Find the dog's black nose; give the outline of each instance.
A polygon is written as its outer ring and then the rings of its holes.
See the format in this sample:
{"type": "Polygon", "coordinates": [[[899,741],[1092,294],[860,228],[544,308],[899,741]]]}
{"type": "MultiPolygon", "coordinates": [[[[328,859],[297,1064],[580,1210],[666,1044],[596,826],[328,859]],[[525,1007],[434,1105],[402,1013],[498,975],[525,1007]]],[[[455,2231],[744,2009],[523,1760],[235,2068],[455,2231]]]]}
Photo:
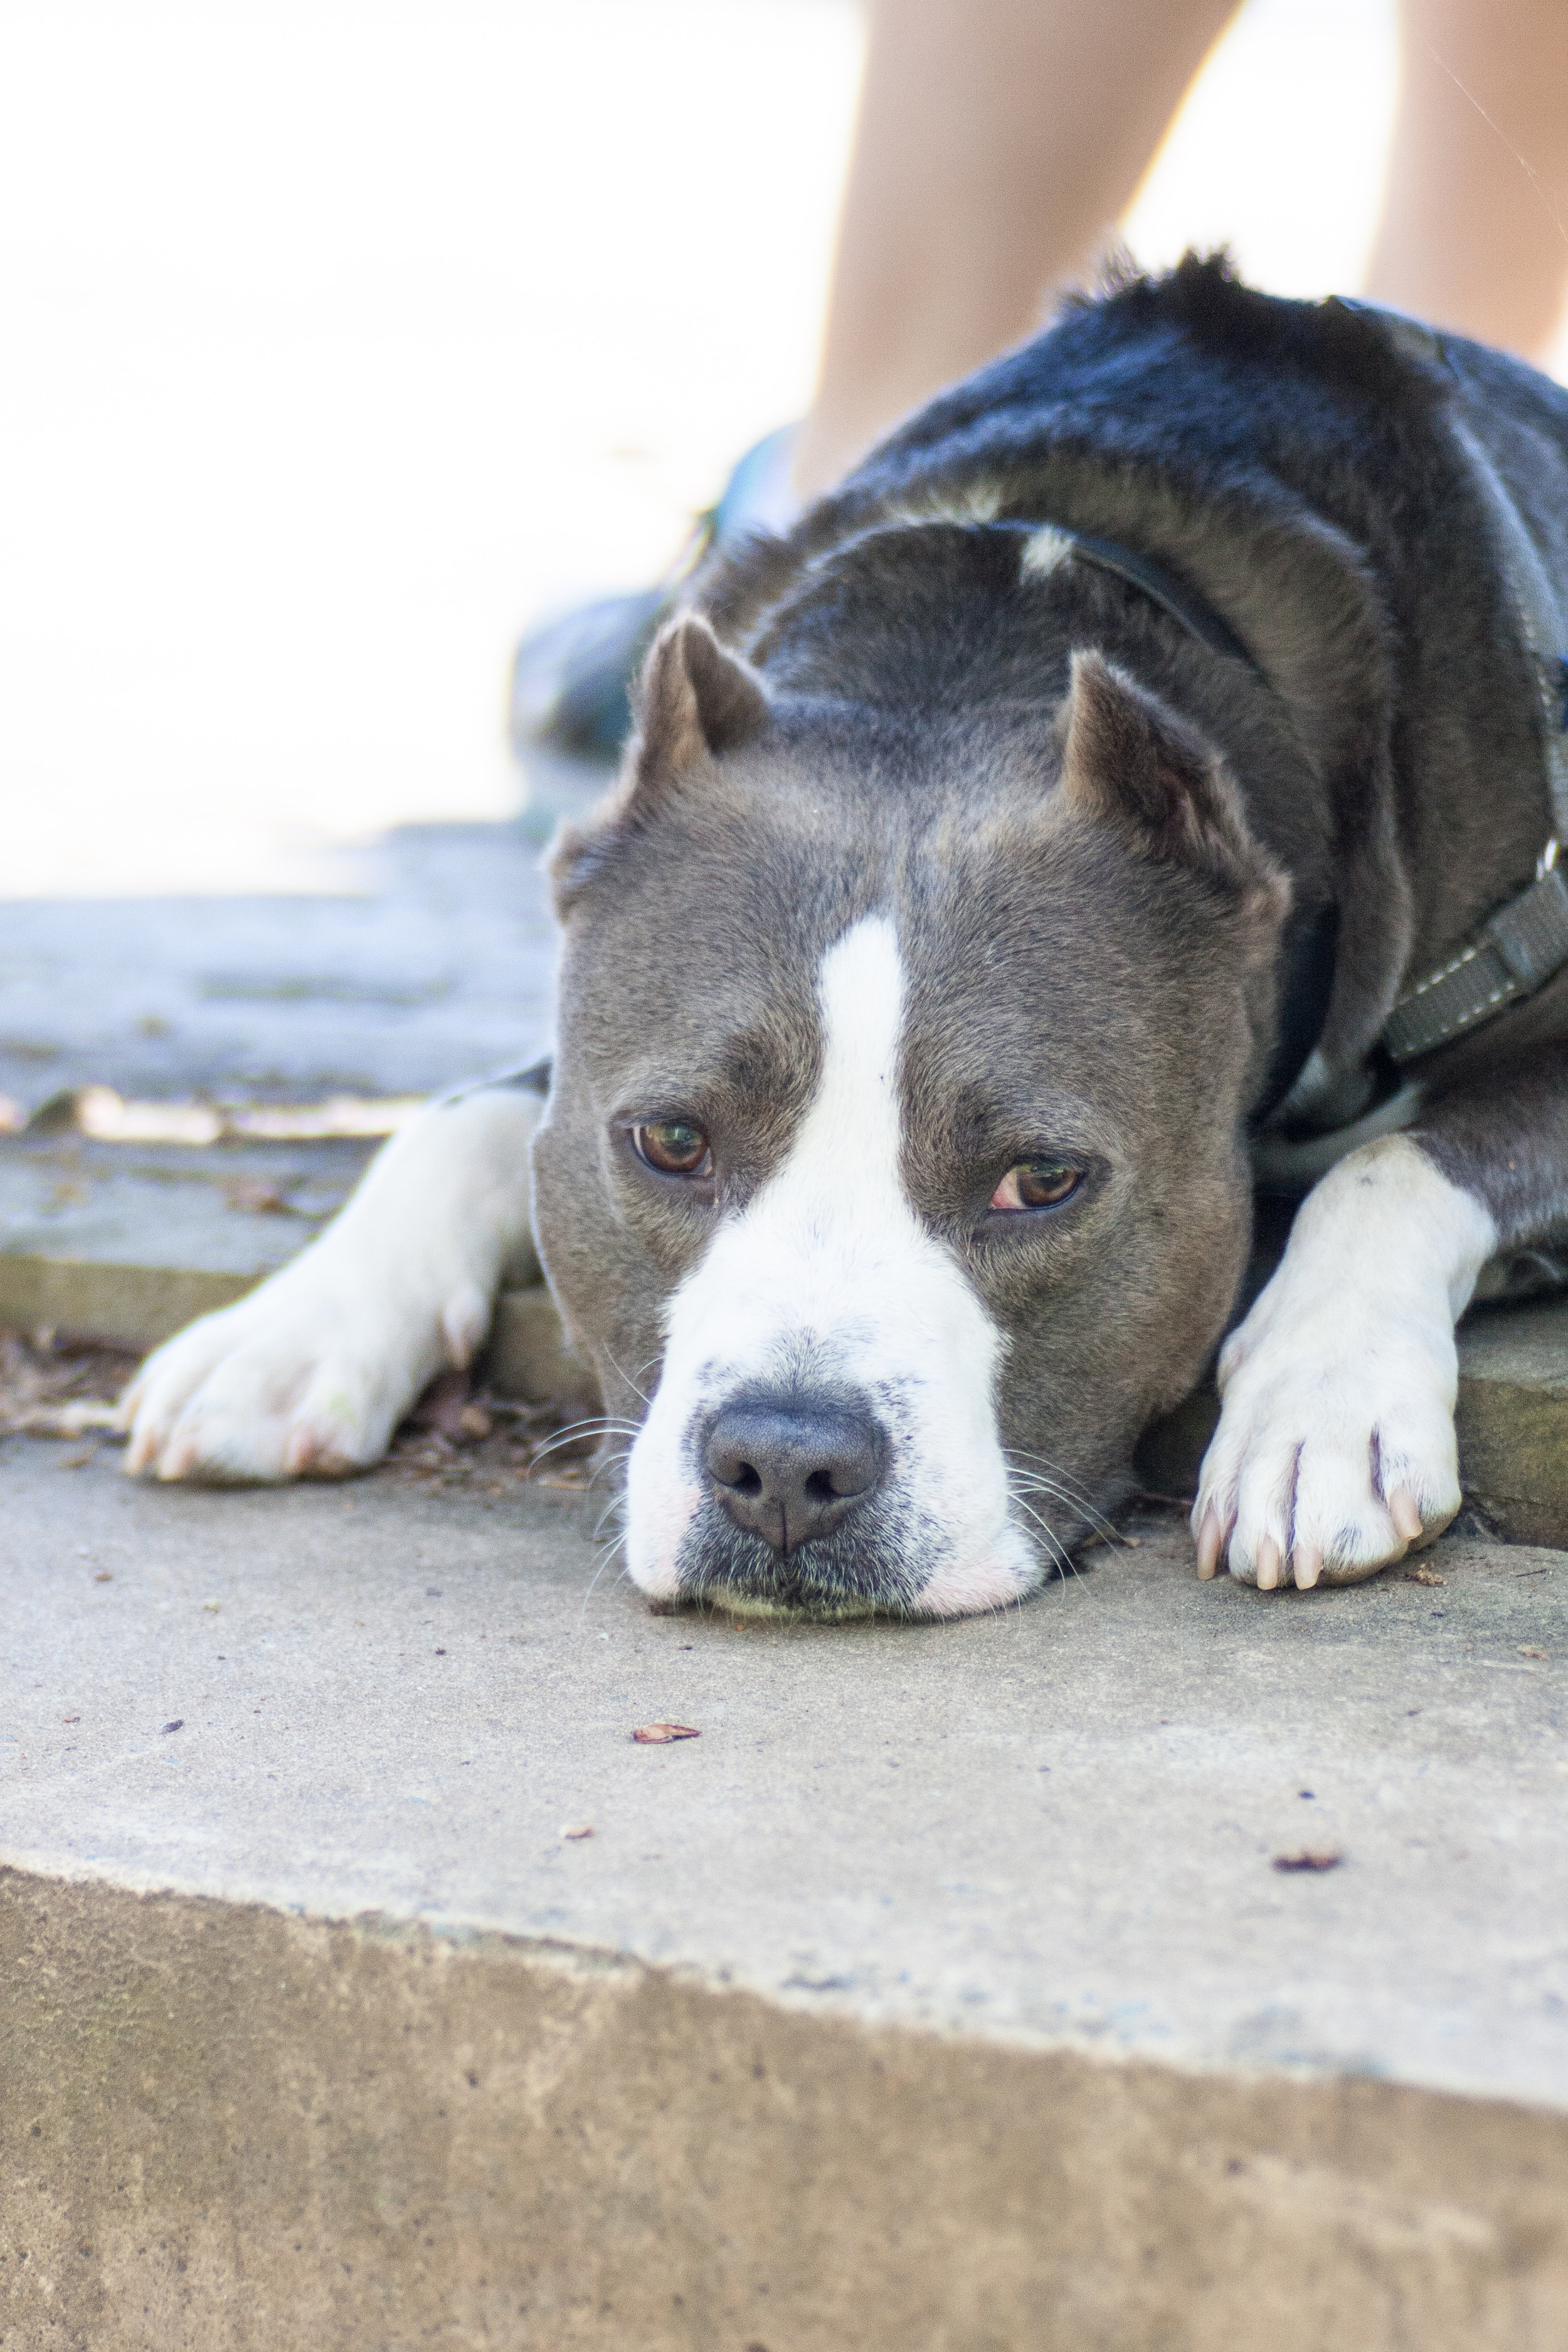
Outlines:
{"type": "Polygon", "coordinates": [[[851,1412],[795,1402],[737,1402],[721,1411],[709,1436],[704,1458],[720,1502],[737,1525],[760,1536],[776,1551],[784,1555],[833,1529],[879,1481],[883,1452],[881,1434],[875,1423],[851,1412]]]}

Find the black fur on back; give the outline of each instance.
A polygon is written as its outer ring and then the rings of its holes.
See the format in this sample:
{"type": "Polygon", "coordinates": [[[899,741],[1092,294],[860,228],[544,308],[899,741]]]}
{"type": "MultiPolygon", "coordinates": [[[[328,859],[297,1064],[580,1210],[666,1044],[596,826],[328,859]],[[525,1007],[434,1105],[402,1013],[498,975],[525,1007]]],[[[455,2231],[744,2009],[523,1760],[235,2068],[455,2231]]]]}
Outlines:
{"type": "Polygon", "coordinates": [[[1167,275],[1132,278],[1100,298],[1070,300],[1049,331],[946,393],[892,435],[785,539],[756,541],[699,574],[692,595],[722,636],[752,657],[777,689],[910,709],[1060,698],[1072,644],[1102,642],[1209,727],[1234,761],[1258,835],[1279,851],[1305,896],[1339,908],[1339,966],[1322,1050],[1345,1066],[1365,1055],[1408,972],[1436,960],[1527,881],[1549,830],[1530,683],[1477,489],[1447,426],[1458,415],[1494,458],[1557,582],[1568,587],[1568,394],[1520,362],[1450,336],[1426,359],[1400,346],[1378,315],[1346,303],[1281,300],[1239,284],[1224,257],[1189,257],[1167,275]],[[1079,566],[1070,615],[1017,591],[1016,535],[987,529],[994,521],[1052,522],[1111,540],[1161,563],[1221,614],[1256,657],[1268,684],[1193,649],[1147,600],[1079,566]]]}

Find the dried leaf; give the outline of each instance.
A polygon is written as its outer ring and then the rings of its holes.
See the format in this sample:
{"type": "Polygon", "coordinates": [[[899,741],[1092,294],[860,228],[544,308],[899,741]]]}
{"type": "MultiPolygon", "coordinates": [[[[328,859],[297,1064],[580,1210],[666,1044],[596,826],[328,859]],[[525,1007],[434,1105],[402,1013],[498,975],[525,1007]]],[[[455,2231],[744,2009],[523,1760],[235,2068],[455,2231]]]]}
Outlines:
{"type": "Polygon", "coordinates": [[[668,1722],[658,1722],[635,1729],[631,1738],[637,1744],[664,1744],[698,1738],[701,1735],[698,1729],[668,1722]]]}
{"type": "Polygon", "coordinates": [[[1447,1580],[1443,1575],[1428,1568],[1417,1567],[1405,1571],[1403,1580],[1427,1587],[1442,1587],[1447,1580]]]}

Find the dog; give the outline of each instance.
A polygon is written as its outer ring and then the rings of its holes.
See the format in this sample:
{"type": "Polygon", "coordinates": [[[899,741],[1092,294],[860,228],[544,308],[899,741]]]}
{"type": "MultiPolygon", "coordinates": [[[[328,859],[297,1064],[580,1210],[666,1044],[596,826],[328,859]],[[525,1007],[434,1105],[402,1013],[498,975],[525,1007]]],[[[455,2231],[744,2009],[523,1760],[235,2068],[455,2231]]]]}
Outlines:
{"type": "Polygon", "coordinates": [[[587,821],[561,830],[549,860],[562,933],[559,1032],[551,1061],[433,1106],[388,1146],[338,1222],[285,1272],[155,1353],[127,1397],[130,1470],[167,1478],[274,1479],[363,1468],[431,1376],[480,1347],[497,1286],[532,1233],[568,1333],[603,1392],[603,1444],[621,1469],[628,1572],[647,1596],[751,1608],[937,1617],[1000,1607],[1037,1588],[1130,1490],[1139,1434],[1216,1363],[1223,1404],[1192,1514],[1197,1571],[1270,1589],[1356,1582],[1436,1537],[1458,1510],[1455,1321],[1469,1301],[1559,1281],[1568,1218],[1568,889],[1553,861],[1568,824],[1568,394],[1517,362],[1360,304],[1273,299],[1192,256],[1168,275],[1117,282],[914,416],[784,538],[759,540],[700,573],[647,658],[620,780],[587,821]],[[1259,1185],[1302,1196],[1279,1265],[1230,1335],[1259,1185]]]}

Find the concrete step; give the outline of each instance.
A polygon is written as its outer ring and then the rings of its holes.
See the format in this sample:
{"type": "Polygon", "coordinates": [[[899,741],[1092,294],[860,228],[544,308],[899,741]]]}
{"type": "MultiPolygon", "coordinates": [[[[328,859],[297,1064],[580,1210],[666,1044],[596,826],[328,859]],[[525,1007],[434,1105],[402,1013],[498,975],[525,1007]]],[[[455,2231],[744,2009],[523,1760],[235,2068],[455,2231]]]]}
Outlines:
{"type": "Polygon", "coordinates": [[[0,1136],[0,1326],[31,1331],[42,1326],[139,1350],[156,1345],[196,1315],[230,1303],[297,1254],[346,1199],[375,1148],[374,1142],[346,1139],[292,1145],[112,1144],[69,1133],[0,1136]]]}
{"type": "Polygon", "coordinates": [[[383,1474],[353,1486],[221,1495],[136,1486],[55,1445],[0,1440],[0,2342],[135,2352],[412,2352],[416,2345],[752,2352],[1556,2352],[1568,2336],[1567,1558],[1446,1538],[1414,1580],[1276,1597],[1195,1580],[1180,1521],[1151,1513],[1020,1612],[940,1627],[827,1627],[647,1612],[592,1538],[598,1501],[527,1488],[415,1491],[383,1474]],[[653,1746],[631,1735],[661,1721],[700,1736],[653,1746]]]}
{"type": "Polygon", "coordinates": [[[0,981],[0,1104],[29,1114],[59,1091],[104,1081],[134,1097],[316,1100],[337,1090],[384,1095],[426,1093],[527,1056],[549,1028],[554,946],[536,843],[514,824],[403,825],[363,850],[337,856],[346,888],[310,896],[8,901],[0,981]]]}

